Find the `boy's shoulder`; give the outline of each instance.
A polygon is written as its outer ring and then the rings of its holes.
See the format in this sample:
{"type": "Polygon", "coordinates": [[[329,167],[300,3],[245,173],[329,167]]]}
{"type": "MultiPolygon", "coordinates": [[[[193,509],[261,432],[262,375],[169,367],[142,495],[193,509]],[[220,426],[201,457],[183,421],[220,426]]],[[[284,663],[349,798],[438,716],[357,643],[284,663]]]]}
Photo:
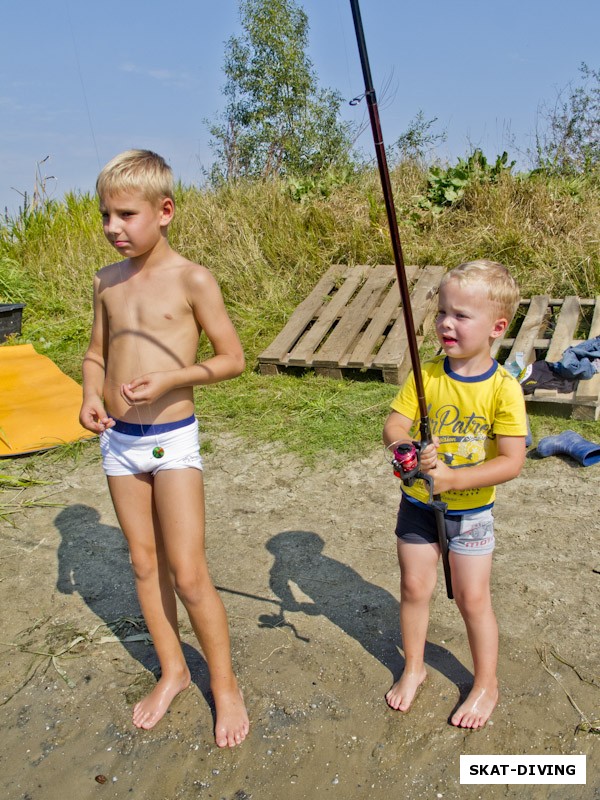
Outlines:
{"type": "Polygon", "coordinates": [[[96,279],[104,283],[108,283],[110,284],[117,280],[122,280],[122,266],[123,262],[115,262],[104,266],[97,270],[95,274],[96,279]]]}

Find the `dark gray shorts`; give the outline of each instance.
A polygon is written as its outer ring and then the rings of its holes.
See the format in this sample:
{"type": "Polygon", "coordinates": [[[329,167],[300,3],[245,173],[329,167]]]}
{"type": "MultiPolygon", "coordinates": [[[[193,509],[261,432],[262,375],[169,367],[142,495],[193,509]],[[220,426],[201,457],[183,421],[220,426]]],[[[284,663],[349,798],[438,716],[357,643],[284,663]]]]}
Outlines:
{"type": "MultiPolygon", "coordinates": [[[[494,521],[492,508],[458,515],[445,514],[445,525],[450,551],[464,555],[484,555],[492,553],[495,545],[494,530],[494,521]]],[[[438,544],[437,526],[434,509],[416,504],[410,501],[403,495],[399,509],[395,534],[404,542],[418,544],[438,544]]]]}

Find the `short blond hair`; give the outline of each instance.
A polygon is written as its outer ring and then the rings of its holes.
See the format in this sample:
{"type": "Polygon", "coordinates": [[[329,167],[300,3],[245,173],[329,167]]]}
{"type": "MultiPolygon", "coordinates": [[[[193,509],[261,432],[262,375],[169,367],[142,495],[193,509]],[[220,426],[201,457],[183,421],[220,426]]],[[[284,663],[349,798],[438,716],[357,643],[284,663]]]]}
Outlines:
{"type": "Polygon", "coordinates": [[[136,191],[141,193],[146,200],[152,203],[156,203],[165,198],[173,199],[174,191],[174,183],[172,170],[163,157],[149,150],[133,149],[122,152],[116,156],[103,167],[96,181],[96,191],[101,201],[103,197],[119,195],[124,192],[136,191]]]}
{"type": "Polygon", "coordinates": [[[482,259],[463,263],[444,274],[439,288],[454,280],[459,286],[476,285],[481,287],[490,303],[494,305],[495,311],[499,316],[505,318],[510,322],[518,307],[520,300],[520,290],[517,283],[506,267],[498,262],[482,259]]]}

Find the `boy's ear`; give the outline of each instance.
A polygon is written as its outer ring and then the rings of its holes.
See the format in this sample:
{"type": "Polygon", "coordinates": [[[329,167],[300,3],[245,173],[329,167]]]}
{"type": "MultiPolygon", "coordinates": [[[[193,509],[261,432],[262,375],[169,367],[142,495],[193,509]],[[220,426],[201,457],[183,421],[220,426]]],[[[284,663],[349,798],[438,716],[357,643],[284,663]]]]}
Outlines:
{"type": "Polygon", "coordinates": [[[161,201],[160,207],[162,216],[162,225],[168,225],[173,218],[175,209],[174,205],[174,201],[168,197],[164,197],[161,201]]]}
{"type": "Polygon", "coordinates": [[[503,334],[506,330],[509,324],[508,320],[505,318],[500,318],[494,321],[492,330],[490,334],[492,338],[497,338],[503,334]]]}

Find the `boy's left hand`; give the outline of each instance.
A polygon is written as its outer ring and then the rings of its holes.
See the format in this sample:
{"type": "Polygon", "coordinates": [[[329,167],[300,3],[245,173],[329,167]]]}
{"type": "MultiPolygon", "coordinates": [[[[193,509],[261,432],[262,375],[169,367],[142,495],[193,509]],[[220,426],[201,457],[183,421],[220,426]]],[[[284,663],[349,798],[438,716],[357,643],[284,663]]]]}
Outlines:
{"type": "Polygon", "coordinates": [[[121,395],[129,405],[151,404],[172,388],[172,382],[168,377],[168,373],[162,372],[156,372],[144,375],[134,379],[128,384],[122,384],[120,390],[121,395]]]}
{"type": "Polygon", "coordinates": [[[448,491],[454,488],[452,484],[454,476],[455,470],[453,470],[441,460],[438,459],[430,468],[426,468],[422,463],[422,471],[430,476],[433,480],[433,490],[434,494],[440,494],[448,491]]]}

